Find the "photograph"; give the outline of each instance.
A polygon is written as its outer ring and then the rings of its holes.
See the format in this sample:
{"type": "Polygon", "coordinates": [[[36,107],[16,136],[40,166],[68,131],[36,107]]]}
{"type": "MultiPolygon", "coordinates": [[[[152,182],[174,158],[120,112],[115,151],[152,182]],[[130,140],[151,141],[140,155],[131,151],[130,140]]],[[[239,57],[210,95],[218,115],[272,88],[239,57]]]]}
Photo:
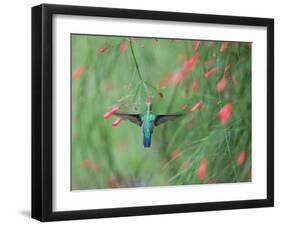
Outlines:
{"type": "Polygon", "coordinates": [[[268,207],[274,207],[274,19],[270,18],[220,13],[181,12],[127,8],[113,8],[73,5],[42,4],[32,7],[32,84],[32,132],[31,217],[40,221],[54,221],[196,212],[268,207]]]}
{"type": "Polygon", "coordinates": [[[251,169],[252,165],[251,113],[252,47],[252,43],[227,40],[195,40],[158,37],[127,37],[72,33],[70,37],[71,53],[71,101],[71,190],[109,189],[183,185],[210,186],[221,183],[244,183],[252,181],[251,169]]]}

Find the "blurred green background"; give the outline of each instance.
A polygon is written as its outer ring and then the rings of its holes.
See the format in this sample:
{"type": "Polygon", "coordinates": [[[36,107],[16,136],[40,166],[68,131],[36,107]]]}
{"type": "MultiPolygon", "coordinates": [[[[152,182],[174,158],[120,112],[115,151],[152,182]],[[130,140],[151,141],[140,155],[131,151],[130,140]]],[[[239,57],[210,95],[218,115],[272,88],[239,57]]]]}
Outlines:
{"type": "Polygon", "coordinates": [[[251,181],[251,43],[140,38],[117,37],[71,34],[72,54],[71,66],[72,74],[72,186],[72,190],[83,189],[175,185],[244,182],[251,181]],[[102,117],[114,107],[118,106],[121,112],[133,113],[143,112],[147,96],[153,96],[153,111],[157,113],[174,113],[181,112],[185,115],[176,121],[166,123],[154,129],[151,148],[144,148],[141,128],[124,119],[116,128],[110,124],[119,117],[113,115],[107,120],[102,117]],[[190,112],[193,106],[201,100],[202,104],[195,112],[190,112]],[[179,74],[183,75],[178,84],[174,84],[174,80],[179,74]],[[191,62],[193,56],[198,56],[197,62],[191,62]],[[144,82],[140,81],[140,75],[144,82]]]}

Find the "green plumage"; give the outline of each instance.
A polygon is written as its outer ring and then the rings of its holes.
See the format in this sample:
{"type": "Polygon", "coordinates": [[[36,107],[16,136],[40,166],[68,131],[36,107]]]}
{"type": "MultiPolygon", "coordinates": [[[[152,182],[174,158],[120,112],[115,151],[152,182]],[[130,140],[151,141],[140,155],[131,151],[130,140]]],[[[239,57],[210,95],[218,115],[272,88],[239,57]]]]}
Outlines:
{"type": "Polygon", "coordinates": [[[156,115],[151,111],[151,104],[146,104],[146,109],[145,113],[141,116],[142,125],[143,129],[143,139],[144,147],[150,147],[151,143],[151,138],[154,126],[154,123],[156,119],[156,115]]]}
{"type": "Polygon", "coordinates": [[[143,133],[143,144],[145,148],[147,148],[151,146],[151,138],[153,133],[154,127],[155,127],[169,120],[173,120],[182,115],[183,114],[156,114],[152,112],[152,105],[149,101],[149,103],[146,103],[146,105],[145,112],[141,114],[135,114],[119,113],[115,113],[115,115],[122,116],[123,118],[128,120],[142,127],[143,133]]]}

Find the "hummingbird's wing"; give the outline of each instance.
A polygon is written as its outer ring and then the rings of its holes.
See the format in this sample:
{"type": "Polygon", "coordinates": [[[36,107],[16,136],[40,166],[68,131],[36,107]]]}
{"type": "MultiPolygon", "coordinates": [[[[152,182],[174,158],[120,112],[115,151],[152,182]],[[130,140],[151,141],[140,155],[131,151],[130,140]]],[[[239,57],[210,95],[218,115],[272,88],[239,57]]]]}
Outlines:
{"type": "Polygon", "coordinates": [[[176,114],[159,114],[157,115],[155,120],[154,125],[157,126],[170,120],[174,120],[183,115],[183,114],[178,113],[176,114]]]}
{"type": "Polygon", "coordinates": [[[133,123],[139,125],[137,126],[142,126],[142,123],[141,118],[139,114],[135,114],[121,113],[115,112],[114,115],[120,116],[124,118],[122,119],[126,119],[132,122],[133,123]]]}

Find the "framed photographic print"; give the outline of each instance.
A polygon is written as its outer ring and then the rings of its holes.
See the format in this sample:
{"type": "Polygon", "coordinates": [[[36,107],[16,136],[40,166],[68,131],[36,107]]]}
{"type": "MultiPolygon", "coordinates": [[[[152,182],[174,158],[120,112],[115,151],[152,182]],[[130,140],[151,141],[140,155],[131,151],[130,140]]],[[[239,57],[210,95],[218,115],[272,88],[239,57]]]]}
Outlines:
{"type": "Polygon", "coordinates": [[[41,221],[47,221],[141,215],[274,206],[274,201],[274,54],[274,19],[152,11],[43,4],[32,8],[32,217],[41,221]]]}

